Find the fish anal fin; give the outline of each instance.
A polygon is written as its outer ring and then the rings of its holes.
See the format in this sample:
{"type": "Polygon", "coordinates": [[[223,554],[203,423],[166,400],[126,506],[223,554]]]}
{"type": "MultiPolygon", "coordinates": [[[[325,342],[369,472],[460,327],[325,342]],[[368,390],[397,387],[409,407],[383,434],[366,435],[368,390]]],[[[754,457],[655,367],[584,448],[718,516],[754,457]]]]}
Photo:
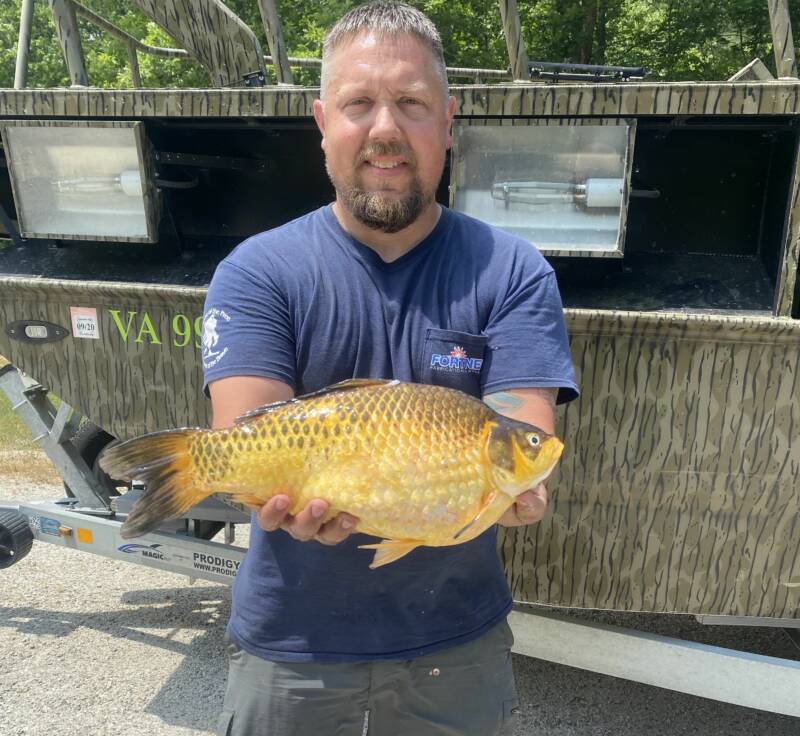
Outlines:
{"type": "Polygon", "coordinates": [[[372,549],[376,551],[372,562],[369,566],[371,570],[398,560],[412,551],[422,544],[417,540],[394,540],[388,539],[376,544],[359,545],[359,549],[372,549]]]}
{"type": "Polygon", "coordinates": [[[251,410],[234,419],[236,424],[245,424],[266,414],[277,408],[311,398],[339,392],[372,386],[378,386],[401,383],[393,379],[381,379],[353,378],[336,383],[316,391],[297,396],[290,399],[271,403],[251,410]]]}

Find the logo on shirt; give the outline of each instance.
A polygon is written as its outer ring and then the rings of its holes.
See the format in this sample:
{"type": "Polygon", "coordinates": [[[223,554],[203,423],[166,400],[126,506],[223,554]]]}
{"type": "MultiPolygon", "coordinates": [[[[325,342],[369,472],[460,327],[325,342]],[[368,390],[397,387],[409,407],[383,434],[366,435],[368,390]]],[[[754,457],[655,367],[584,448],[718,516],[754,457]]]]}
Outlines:
{"type": "Polygon", "coordinates": [[[227,322],[230,321],[230,316],[226,314],[223,310],[216,308],[211,308],[204,314],[202,338],[201,340],[202,346],[202,356],[203,364],[206,369],[210,369],[220,362],[227,353],[229,348],[225,347],[218,349],[218,345],[220,338],[217,328],[220,320],[227,322]]]}
{"type": "Polygon", "coordinates": [[[482,366],[483,360],[479,358],[470,358],[464,347],[458,345],[454,345],[449,354],[443,354],[435,353],[431,355],[431,361],[430,366],[432,370],[452,372],[480,372],[482,366]]]}

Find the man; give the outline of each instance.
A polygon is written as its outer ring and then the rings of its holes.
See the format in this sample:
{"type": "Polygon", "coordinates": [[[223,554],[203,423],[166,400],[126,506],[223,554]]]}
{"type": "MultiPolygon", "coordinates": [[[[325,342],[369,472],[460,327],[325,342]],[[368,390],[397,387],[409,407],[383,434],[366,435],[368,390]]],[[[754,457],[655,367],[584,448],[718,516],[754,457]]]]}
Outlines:
{"type": "MultiPolygon", "coordinates": [[[[246,241],[220,265],[208,293],[206,318],[215,318],[218,341],[205,367],[216,427],[228,426],[247,409],[312,391],[350,377],[388,378],[446,385],[480,396],[499,411],[553,432],[556,397],[566,401],[577,395],[553,270],[530,244],[438,205],[434,197],[450,143],[455,100],[449,96],[440,38],[431,22],[419,11],[396,2],[377,2],[351,10],[330,31],[324,43],[321,94],[313,109],[337,200],[331,205],[246,241]],[[474,358],[469,369],[450,369],[443,355],[474,358]]],[[[288,497],[275,496],[259,511],[252,528],[250,548],[236,579],[229,628],[230,673],[219,734],[425,736],[450,734],[485,736],[512,732],[516,699],[510,655],[511,633],[505,620],[512,602],[496,551],[495,529],[461,546],[418,549],[391,565],[370,572],[368,552],[357,548],[370,538],[358,534],[358,519],[342,514],[322,525],[329,504],[318,498],[293,517],[287,514],[288,497]]],[[[499,522],[510,527],[539,521],[545,513],[547,494],[542,485],[523,494],[499,522]]]]}

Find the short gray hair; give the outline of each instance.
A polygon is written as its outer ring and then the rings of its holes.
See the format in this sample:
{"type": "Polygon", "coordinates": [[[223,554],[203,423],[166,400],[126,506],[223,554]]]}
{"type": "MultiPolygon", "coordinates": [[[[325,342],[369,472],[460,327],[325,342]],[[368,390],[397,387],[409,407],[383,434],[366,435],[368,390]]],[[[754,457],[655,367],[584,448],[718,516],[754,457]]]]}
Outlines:
{"type": "Polygon", "coordinates": [[[407,4],[390,0],[374,0],[351,9],[327,32],[323,41],[321,83],[321,96],[325,87],[326,77],[326,67],[331,54],[339,47],[363,32],[371,32],[384,37],[393,37],[409,34],[420,40],[431,52],[434,58],[436,70],[442,80],[444,97],[448,98],[449,90],[441,37],[433,22],[421,11],[407,4]]]}

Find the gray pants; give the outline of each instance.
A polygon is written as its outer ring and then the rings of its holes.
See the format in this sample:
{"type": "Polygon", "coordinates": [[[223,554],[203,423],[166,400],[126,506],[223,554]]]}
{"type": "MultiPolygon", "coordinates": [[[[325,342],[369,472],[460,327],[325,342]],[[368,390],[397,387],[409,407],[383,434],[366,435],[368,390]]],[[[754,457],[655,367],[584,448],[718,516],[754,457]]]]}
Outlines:
{"type": "Polygon", "coordinates": [[[477,640],[430,655],[410,660],[387,660],[357,663],[275,663],[253,656],[229,642],[229,675],[223,710],[218,723],[218,736],[395,736],[504,736],[513,734],[518,706],[510,653],[513,636],[507,622],[502,622],[477,640]]]}

